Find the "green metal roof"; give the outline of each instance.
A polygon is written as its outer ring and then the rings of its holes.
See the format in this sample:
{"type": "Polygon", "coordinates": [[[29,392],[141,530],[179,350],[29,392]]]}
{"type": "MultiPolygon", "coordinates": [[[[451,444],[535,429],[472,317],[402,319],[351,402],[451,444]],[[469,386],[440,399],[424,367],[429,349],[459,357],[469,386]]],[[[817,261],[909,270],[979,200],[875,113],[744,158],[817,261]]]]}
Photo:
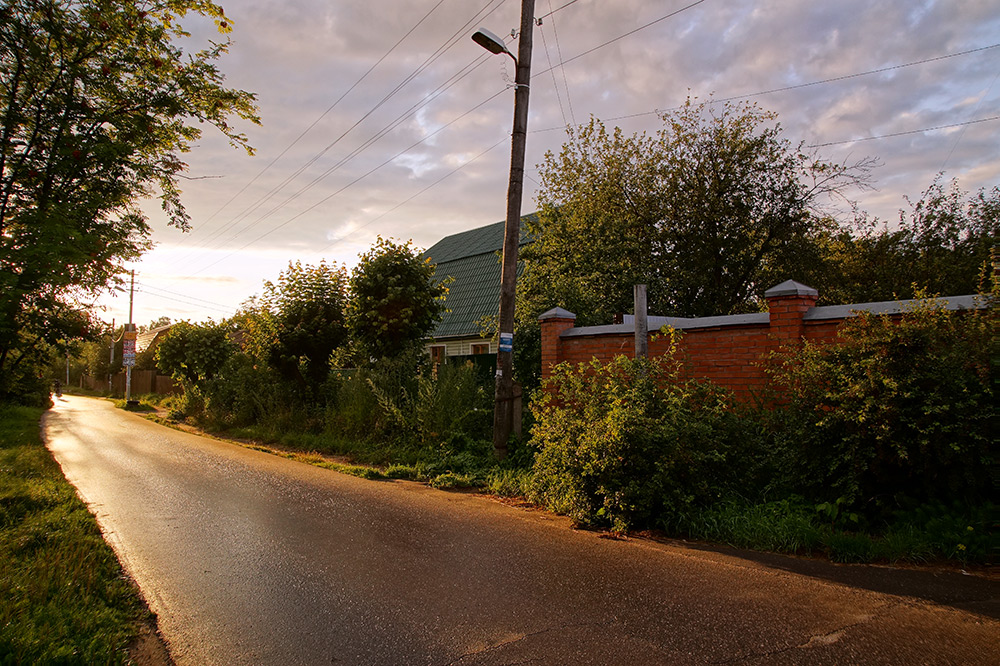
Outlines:
{"type": "MultiPolygon", "coordinates": [[[[448,276],[453,278],[445,302],[448,311],[431,334],[432,338],[474,336],[480,332],[479,322],[484,318],[498,313],[501,269],[499,253],[502,249],[505,223],[500,222],[458,233],[444,238],[423,253],[436,265],[436,278],[443,279],[448,276]]],[[[522,230],[520,246],[530,242],[522,230]]]]}

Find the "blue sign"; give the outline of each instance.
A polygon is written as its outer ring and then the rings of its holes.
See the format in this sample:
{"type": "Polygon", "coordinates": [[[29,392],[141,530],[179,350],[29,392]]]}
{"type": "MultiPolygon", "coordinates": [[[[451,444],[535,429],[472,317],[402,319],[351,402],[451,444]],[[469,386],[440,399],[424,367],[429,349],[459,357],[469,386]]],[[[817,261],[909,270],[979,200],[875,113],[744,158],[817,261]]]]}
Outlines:
{"type": "Polygon", "coordinates": [[[504,352],[512,352],[513,348],[513,333],[500,333],[499,340],[499,351],[504,352]]]}

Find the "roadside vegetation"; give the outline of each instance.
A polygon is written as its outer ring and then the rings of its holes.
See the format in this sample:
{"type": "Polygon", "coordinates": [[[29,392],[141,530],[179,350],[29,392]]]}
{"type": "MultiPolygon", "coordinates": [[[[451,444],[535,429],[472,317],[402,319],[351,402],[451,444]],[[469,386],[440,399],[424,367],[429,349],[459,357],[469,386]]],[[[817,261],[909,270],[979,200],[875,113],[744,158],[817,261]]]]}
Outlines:
{"type": "MultiPolygon", "coordinates": [[[[854,211],[849,219],[836,219],[836,205],[851,188],[865,187],[876,160],[834,165],[783,138],[774,116],[750,104],[690,104],[665,115],[656,136],[625,136],[594,121],[572,133],[563,150],[540,165],[541,191],[519,285],[515,375],[526,391],[524,438],[512,443],[506,460],[496,461],[491,444],[493,370],[462,360],[434,365],[421,346],[447,306],[448,282],[434,279],[434,267],[410,244],[380,238],[353,267],[293,263],[228,321],[178,322],[140,362],[178,380],[184,393],[157,402],[169,418],[304,461],[369,478],[416,479],[440,488],[471,488],[528,501],[572,517],[579,524],[620,533],[643,531],[782,552],[825,555],[835,560],[985,563],[995,556],[992,430],[995,426],[996,284],[991,284],[990,251],[1000,234],[1000,188],[969,194],[938,177],[893,226],[854,211]],[[754,404],[738,404],[726,390],[688,376],[681,356],[558,367],[548,385],[539,387],[538,313],[557,305],[576,311],[579,324],[606,323],[629,308],[633,283],[646,283],[657,315],[699,316],[761,311],[764,289],[790,277],[818,288],[827,304],[922,298],[921,305],[898,320],[864,315],[845,323],[838,344],[792,346],[765,361],[772,391],[754,404]],[[978,287],[989,308],[968,314],[945,311],[927,294],[972,294],[978,287]]],[[[97,377],[107,374],[107,340],[83,342],[72,365],[97,377]]],[[[54,348],[50,373],[65,372],[65,346],[54,348]]]]}
{"type": "Polygon", "coordinates": [[[129,647],[138,634],[139,625],[150,618],[136,588],[126,578],[111,548],[104,542],[95,520],[40,440],[39,421],[43,412],[40,408],[0,405],[0,600],[0,661],[5,664],[64,663],[68,664],[127,663],[129,647]]]}

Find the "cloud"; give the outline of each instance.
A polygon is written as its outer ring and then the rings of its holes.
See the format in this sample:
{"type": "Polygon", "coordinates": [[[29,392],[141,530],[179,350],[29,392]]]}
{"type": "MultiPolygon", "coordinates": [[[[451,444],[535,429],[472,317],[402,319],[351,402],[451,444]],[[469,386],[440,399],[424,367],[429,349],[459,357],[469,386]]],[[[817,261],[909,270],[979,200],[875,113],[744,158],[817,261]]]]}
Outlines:
{"type": "MultiPolygon", "coordinates": [[[[223,178],[182,183],[195,231],[185,235],[164,227],[162,216],[150,205],[158,246],[140,266],[140,273],[169,274],[176,284],[197,285],[207,299],[238,303],[293,260],[317,261],[324,256],[351,265],[378,233],[428,246],[445,235],[504,219],[513,97],[505,79],[515,74],[508,56],[489,56],[468,38],[478,25],[504,36],[519,24],[519,3],[512,0],[472,4],[458,0],[433,1],[385,4],[362,0],[243,0],[227,8],[235,24],[232,52],[219,63],[229,85],[257,92],[264,126],[244,128],[259,153],[251,159],[208,130],[187,159],[192,176],[219,175],[223,178]]],[[[583,124],[592,114],[628,132],[655,132],[660,123],[653,111],[680,105],[688,94],[725,98],[840,77],[852,78],[751,97],[759,106],[777,112],[786,136],[795,143],[841,142],[996,116],[1000,94],[996,79],[997,48],[864,76],[853,75],[1000,43],[1000,18],[994,1],[898,0],[806,3],[795,0],[740,0],[702,3],[668,19],[658,20],[688,3],[580,0],[544,18],[535,29],[524,212],[533,211],[538,165],[546,151],[558,151],[566,134],[545,129],[563,127],[570,116],[583,124]]],[[[861,195],[861,207],[884,219],[894,219],[905,194],[916,198],[942,169],[970,190],[998,183],[999,122],[823,147],[822,156],[838,161],[877,155],[883,164],[874,174],[879,190],[861,195]]],[[[213,37],[210,24],[193,22],[192,43],[213,37]]],[[[536,16],[547,15],[565,2],[536,0],[536,16]]]]}

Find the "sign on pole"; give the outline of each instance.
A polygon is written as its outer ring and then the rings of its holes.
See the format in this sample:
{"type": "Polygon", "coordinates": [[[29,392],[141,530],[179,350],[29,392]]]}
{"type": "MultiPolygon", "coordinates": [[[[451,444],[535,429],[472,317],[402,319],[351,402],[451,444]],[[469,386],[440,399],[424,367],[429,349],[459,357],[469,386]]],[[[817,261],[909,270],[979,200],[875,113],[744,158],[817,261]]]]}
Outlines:
{"type": "Polygon", "coordinates": [[[123,365],[126,367],[132,367],[135,365],[136,355],[136,330],[125,330],[123,337],[123,365]]]}

